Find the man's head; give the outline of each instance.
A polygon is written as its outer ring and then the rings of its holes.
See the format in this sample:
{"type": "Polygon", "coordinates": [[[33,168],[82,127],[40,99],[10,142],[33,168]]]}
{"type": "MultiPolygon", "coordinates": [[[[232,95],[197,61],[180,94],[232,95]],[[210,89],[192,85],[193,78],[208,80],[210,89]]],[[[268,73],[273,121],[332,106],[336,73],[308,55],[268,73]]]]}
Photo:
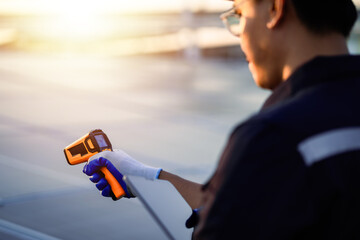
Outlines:
{"type": "Polygon", "coordinates": [[[249,63],[249,67],[255,81],[259,86],[264,88],[273,89],[288,77],[293,72],[295,68],[316,55],[328,55],[345,53],[344,47],[339,45],[346,45],[346,40],[357,17],[357,12],[355,7],[351,0],[238,0],[234,0],[234,4],[236,13],[241,14],[239,29],[240,45],[246,56],[249,63]]]}
{"type": "Polygon", "coordinates": [[[307,28],[315,33],[321,34],[325,34],[335,32],[342,34],[344,37],[348,37],[353,26],[357,18],[357,12],[356,8],[351,0],[291,0],[294,7],[296,13],[300,20],[307,28]]]}

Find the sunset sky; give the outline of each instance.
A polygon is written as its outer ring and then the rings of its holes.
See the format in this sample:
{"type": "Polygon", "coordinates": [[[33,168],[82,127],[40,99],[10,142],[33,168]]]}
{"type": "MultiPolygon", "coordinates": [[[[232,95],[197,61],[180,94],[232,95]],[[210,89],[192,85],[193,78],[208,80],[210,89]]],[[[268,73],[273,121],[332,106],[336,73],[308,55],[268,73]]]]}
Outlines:
{"type": "Polygon", "coordinates": [[[79,14],[83,11],[101,14],[108,13],[151,12],[179,11],[185,8],[208,10],[213,11],[226,9],[227,7],[231,6],[231,2],[220,0],[198,0],[194,1],[190,0],[139,0],[135,1],[123,0],[47,0],[0,0],[0,9],[1,13],[14,13],[18,14],[29,13],[41,13],[39,14],[48,13],[53,14],[51,13],[75,12],[79,14]]]}

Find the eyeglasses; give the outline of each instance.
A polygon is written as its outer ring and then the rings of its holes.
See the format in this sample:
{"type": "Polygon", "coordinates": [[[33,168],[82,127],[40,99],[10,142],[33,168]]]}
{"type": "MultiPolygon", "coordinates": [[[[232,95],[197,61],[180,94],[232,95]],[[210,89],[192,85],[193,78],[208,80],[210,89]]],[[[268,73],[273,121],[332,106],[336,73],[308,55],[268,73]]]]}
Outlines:
{"type": "Polygon", "coordinates": [[[250,0],[244,0],[242,1],[234,6],[234,7],[220,15],[220,17],[223,22],[225,26],[229,31],[232,34],[237,37],[240,37],[241,30],[240,27],[240,22],[241,14],[237,13],[236,8],[237,10],[238,6],[243,4],[245,2],[250,0]]]}

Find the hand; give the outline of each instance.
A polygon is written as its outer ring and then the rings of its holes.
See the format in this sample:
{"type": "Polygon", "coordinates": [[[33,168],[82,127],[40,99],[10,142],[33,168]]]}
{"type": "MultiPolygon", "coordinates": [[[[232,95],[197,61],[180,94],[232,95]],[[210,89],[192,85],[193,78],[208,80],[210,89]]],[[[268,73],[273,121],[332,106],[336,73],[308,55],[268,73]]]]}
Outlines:
{"type": "Polygon", "coordinates": [[[95,183],[96,183],[96,187],[100,190],[102,195],[106,197],[110,197],[112,193],[110,186],[106,180],[105,181],[104,175],[100,172],[100,168],[105,166],[117,180],[120,184],[126,193],[125,197],[129,198],[134,197],[129,188],[123,180],[123,175],[129,175],[140,176],[150,180],[154,180],[157,179],[162,169],[158,168],[154,168],[143,164],[137,161],[130,156],[124,152],[120,150],[116,150],[112,152],[108,151],[101,152],[95,155],[90,158],[88,162],[84,167],[83,172],[89,176],[91,176],[90,180],[95,183]]]}

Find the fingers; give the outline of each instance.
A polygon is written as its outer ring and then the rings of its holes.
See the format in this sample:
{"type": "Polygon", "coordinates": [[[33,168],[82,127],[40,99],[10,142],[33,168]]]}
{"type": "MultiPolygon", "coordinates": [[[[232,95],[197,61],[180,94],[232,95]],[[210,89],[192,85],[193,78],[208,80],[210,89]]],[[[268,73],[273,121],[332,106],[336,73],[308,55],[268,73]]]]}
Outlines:
{"type": "Polygon", "coordinates": [[[98,164],[96,160],[95,160],[93,161],[92,161],[86,164],[83,169],[83,173],[84,173],[89,176],[91,176],[95,173],[98,172],[99,168],[98,164]]]}
{"type": "Polygon", "coordinates": [[[112,157],[110,156],[114,153],[105,151],[105,152],[97,154],[90,158],[88,163],[84,166],[83,171],[86,175],[90,176],[90,181],[96,184],[96,188],[101,191],[101,194],[106,197],[111,197],[112,193],[111,187],[106,179],[104,174],[102,173],[103,169],[101,168],[105,167],[115,179],[119,182],[121,186],[124,190],[126,195],[125,197],[130,198],[135,196],[131,193],[126,184],[123,180],[123,176],[118,169],[114,166],[112,162],[108,160],[105,156],[112,157]]]}
{"type": "Polygon", "coordinates": [[[98,183],[103,177],[104,179],[104,175],[100,172],[96,172],[98,173],[95,173],[89,178],[91,182],[92,181],[94,183],[98,183]]]}
{"type": "Polygon", "coordinates": [[[99,191],[100,190],[102,196],[107,197],[111,197],[112,194],[111,187],[106,180],[107,179],[101,178],[96,185],[96,187],[99,191]]]}
{"type": "Polygon", "coordinates": [[[102,196],[107,197],[111,197],[111,193],[112,193],[110,185],[107,185],[101,192],[102,196]]]}
{"type": "Polygon", "coordinates": [[[106,179],[102,178],[103,179],[100,179],[96,185],[96,188],[101,191],[104,190],[108,185],[109,187],[108,181],[107,183],[106,179]]]}
{"type": "Polygon", "coordinates": [[[95,173],[99,171],[101,167],[105,166],[105,164],[107,160],[102,157],[98,158],[97,158],[90,161],[84,166],[83,171],[86,175],[91,176],[95,173]]]}

